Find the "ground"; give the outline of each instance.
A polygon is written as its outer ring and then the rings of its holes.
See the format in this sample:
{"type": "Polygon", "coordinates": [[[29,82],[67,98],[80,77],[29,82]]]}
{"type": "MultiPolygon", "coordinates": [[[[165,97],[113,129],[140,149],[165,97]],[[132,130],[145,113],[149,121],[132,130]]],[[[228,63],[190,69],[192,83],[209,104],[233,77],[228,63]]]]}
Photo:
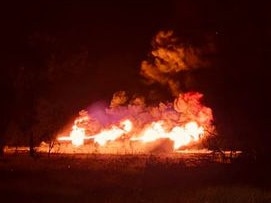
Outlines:
{"type": "Polygon", "coordinates": [[[156,155],[110,155],[92,154],[82,155],[78,154],[74,155],[52,155],[49,157],[45,154],[41,154],[34,158],[29,157],[27,154],[10,154],[0,158],[0,198],[10,202],[112,202],[271,202],[271,180],[268,166],[264,167],[257,164],[236,160],[231,163],[219,163],[206,156],[196,155],[180,155],[176,156],[156,155]]]}

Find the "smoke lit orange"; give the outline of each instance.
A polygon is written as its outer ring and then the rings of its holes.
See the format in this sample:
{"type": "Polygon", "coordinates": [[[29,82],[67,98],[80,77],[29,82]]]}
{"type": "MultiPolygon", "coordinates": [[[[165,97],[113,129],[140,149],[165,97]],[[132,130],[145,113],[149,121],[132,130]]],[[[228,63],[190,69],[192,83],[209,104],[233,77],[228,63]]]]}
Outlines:
{"type": "Polygon", "coordinates": [[[84,139],[99,146],[106,146],[113,142],[129,142],[130,144],[134,142],[144,145],[148,143],[154,143],[159,140],[164,139],[172,142],[172,149],[175,150],[187,145],[200,143],[203,138],[209,135],[214,129],[212,123],[213,121],[212,110],[202,104],[203,93],[194,92],[181,93],[179,82],[174,75],[197,67],[202,63],[198,56],[199,50],[190,46],[186,47],[182,44],[179,44],[177,39],[172,31],[165,32],[161,31],[155,37],[152,43],[153,49],[150,54],[150,59],[142,62],[140,73],[150,84],[155,82],[167,87],[175,98],[174,102],[169,102],[165,103],[161,102],[158,106],[147,106],[144,101],[143,97],[129,99],[124,91],[119,91],[114,94],[109,107],[102,107],[98,105],[94,105],[90,108],[80,112],[79,117],[75,119],[72,129],[68,137],[59,137],[58,140],[70,140],[74,145],[79,146],[84,145],[84,139]]]}
{"type": "MultiPolygon", "coordinates": [[[[95,111],[91,112],[83,111],[79,117],[75,121],[69,136],[63,137],[59,137],[58,140],[70,140],[74,145],[79,146],[84,144],[84,140],[88,139],[101,146],[105,146],[109,142],[119,141],[123,137],[130,142],[142,142],[142,144],[147,143],[154,142],[160,139],[167,139],[173,141],[173,149],[179,149],[180,147],[188,145],[192,143],[200,142],[203,137],[208,136],[207,129],[209,133],[212,129],[212,122],[213,118],[211,109],[201,104],[200,100],[203,96],[202,94],[195,92],[189,92],[184,94],[180,94],[173,103],[162,104],[161,102],[159,106],[147,107],[141,104],[142,105],[115,106],[110,108],[104,109],[102,118],[97,119],[93,118],[92,113],[95,114],[95,111]],[[103,118],[107,123],[103,124],[103,118]],[[97,129],[96,133],[93,129],[97,129]]],[[[97,109],[96,111],[101,111],[101,109],[97,109]]]]}

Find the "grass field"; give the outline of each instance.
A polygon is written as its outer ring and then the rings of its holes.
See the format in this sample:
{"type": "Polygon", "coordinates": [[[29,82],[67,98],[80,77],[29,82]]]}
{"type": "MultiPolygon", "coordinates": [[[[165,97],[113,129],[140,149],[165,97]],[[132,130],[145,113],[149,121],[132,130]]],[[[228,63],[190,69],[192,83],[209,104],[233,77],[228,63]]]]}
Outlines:
{"type": "Polygon", "coordinates": [[[25,154],[19,155],[7,155],[0,159],[0,188],[1,202],[207,202],[271,202],[271,185],[268,164],[264,165],[260,165],[252,163],[237,162],[229,164],[213,162],[199,155],[158,156],[154,155],[97,155],[93,154],[85,155],[53,155],[49,157],[42,155],[34,159],[25,154]]]}

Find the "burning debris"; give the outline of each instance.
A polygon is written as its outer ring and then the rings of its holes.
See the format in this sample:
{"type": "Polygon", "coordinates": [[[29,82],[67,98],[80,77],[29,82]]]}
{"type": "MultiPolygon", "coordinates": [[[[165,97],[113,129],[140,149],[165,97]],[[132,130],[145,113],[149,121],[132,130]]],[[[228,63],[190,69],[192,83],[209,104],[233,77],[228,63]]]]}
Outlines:
{"type": "Polygon", "coordinates": [[[123,143],[115,146],[122,148],[126,144],[130,150],[144,146],[147,146],[142,151],[149,151],[158,145],[163,145],[164,140],[172,142],[172,150],[177,150],[185,146],[200,144],[202,140],[208,136],[214,130],[213,121],[212,110],[202,104],[203,93],[195,92],[182,92],[178,81],[174,77],[175,74],[198,67],[201,63],[197,54],[199,51],[190,47],[186,47],[178,42],[172,31],[167,32],[159,32],[153,41],[153,49],[150,59],[142,62],[140,73],[151,83],[157,82],[168,87],[175,98],[174,102],[161,102],[156,106],[147,106],[144,97],[129,98],[125,91],[119,91],[114,94],[112,99],[110,105],[106,107],[95,104],[87,109],[81,111],[75,120],[69,136],[64,136],[58,137],[58,141],[69,141],[76,146],[84,146],[107,147],[114,143],[123,143]]]}

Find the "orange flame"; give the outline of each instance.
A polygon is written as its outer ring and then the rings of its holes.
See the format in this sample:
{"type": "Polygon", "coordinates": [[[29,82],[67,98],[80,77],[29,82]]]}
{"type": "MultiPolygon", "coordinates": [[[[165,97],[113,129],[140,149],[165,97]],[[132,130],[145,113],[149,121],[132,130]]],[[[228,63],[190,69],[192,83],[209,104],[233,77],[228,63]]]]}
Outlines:
{"type": "Polygon", "coordinates": [[[84,145],[84,140],[89,139],[101,146],[106,146],[108,142],[118,141],[124,136],[130,143],[135,141],[143,143],[141,144],[154,142],[160,139],[170,139],[173,143],[173,149],[176,150],[183,146],[186,146],[192,143],[199,143],[202,137],[206,136],[206,129],[212,129],[212,113],[211,109],[201,104],[199,100],[201,99],[203,95],[199,93],[190,93],[192,92],[180,95],[175,99],[174,103],[160,105],[158,108],[140,107],[144,109],[138,110],[141,108],[133,106],[123,108],[113,107],[116,109],[109,109],[108,114],[112,116],[115,113],[125,115],[126,119],[123,119],[119,122],[114,122],[107,127],[99,129],[99,132],[88,135],[86,134],[88,125],[95,125],[96,120],[94,124],[90,122],[90,115],[85,112],[79,118],[75,119],[70,135],[65,137],[59,137],[58,140],[69,140],[73,145],[78,146],[84,145]],[[145,118],[141,116],[145,114],[145,118]],[[129,114],[126,112],[130,110],[129,114]]]}
{"type": "Polygon", "coordinates": [[[174,145],[174,149],[177,149],[194,141],[198,141],[200,138],[200,134],[201,136],[204,132],[203,128],[198,126],[196,122],[191,121],[183,126],[178,126],[174,127],[171,131],[167,132],[165,130],[162,125],[163,125],[163,122],[155,122],[150,125],[142,134],[141,136],[136,138],[132,138],[131,140],[139,140],[143,142],[150,142],[163,138],[167,138],[173,141],[174,145]]]}
{"type": "Polygon", "coordinates": [[[189,92],[181,94],[179,81],[173,76],[177,73],[180,73],[197,68],[204,64],[200,57],[200,50],[196,48],[180,43],[173,31],[160,31],[154,38],[152,44],[152,49],[149,59],[143,61],[141,65],[140,73],[151,84],[155,82],[168,87],[172,94],[176,99],[171,103],[161,103],[155,107],[147,107],[145,104],[145,99],[141,97],[134,98],[129,101],[129,99],[125,91],[119,91],[114,94],[108,109],[101,109],[94,106],[94,112],[91,110],[81,111],[79,117],[75,119],[72,129],[68,137],[59,137],[58,140],[67,140],[71,141],[73,145],[78,146],[84,145],[84,140],[88,139],[100,146],[106,146],[108,143],[122,140],[131,142],[148,143],[155,142],[160,139],[167,139],[171,141],[175,150],[193,143],[200,143],[202,137],[208,136],[207,132],[211,132],[215,129],[212,124],[213,120],[212,111],[209,107],[204,106],[201,102],[203,94],[196,92],[189,92]]]}

